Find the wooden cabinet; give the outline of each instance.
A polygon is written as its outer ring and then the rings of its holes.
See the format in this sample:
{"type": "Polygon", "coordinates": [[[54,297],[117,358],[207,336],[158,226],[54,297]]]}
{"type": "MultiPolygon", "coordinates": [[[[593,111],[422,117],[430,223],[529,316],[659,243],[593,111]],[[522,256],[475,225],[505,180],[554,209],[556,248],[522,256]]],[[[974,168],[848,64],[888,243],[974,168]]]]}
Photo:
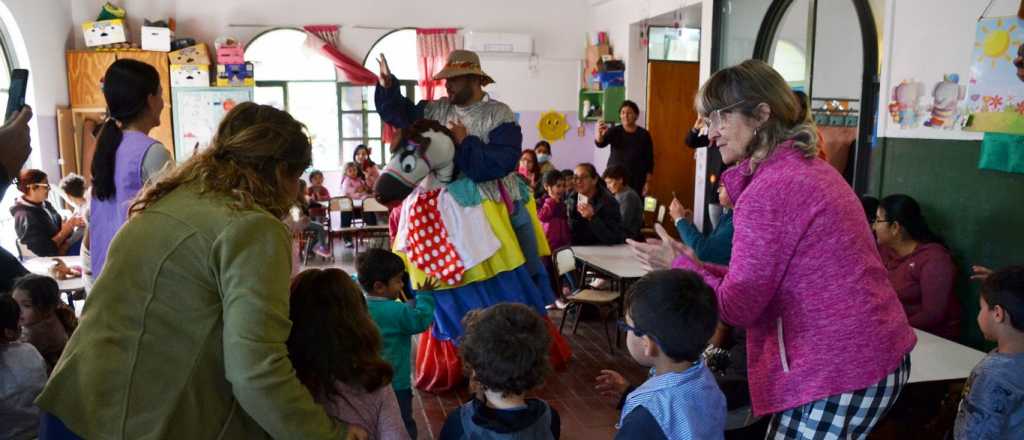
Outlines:
{"type": "Polygon", "coordinates": [[[69,99],[73,116],[66,119],[74,125],[68,132],[73,134],[64,138],[74,142],[73,146],[65,145],[62,138],[60,148],[65,174],[70,171],[85,175],[89,174],[86,168],[91,162],[92,151],[83,144],[82,137],[86,135],[84,125],[87,120],[99,120],[106,111],[106,103],[102,91],[102,80],[109,66],[119,59],[134,59],[151,65],[159,72],[164,106],[160,116],[160,125],[152,130],[149,135],[163,144],[173,156],[174,151],[169,62],[165,52],[139,51],[105,52],[83,50],[79,51],[68,51],[66,55],[68,77],[69,99]]]}
{"type": "Polygon", "coordinates": [[[72,108],[105,108],[105,100],[101,88],[102,80],[108,67],[117,59],[114,52],[71,51],[67,53],[67,66],[70,101],[72,108]]]}

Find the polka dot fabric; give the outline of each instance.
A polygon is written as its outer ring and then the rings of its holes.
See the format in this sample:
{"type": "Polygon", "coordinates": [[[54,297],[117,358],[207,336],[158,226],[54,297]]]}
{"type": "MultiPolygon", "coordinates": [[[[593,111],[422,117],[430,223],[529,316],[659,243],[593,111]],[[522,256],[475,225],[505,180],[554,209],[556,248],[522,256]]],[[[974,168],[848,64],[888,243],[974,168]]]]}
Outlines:
{"type": "Polygon", "coordinates": [[[409,259],[412,264],[429,276],[437,278],[449,285],[455,286],[461,282],[465,269],[453,245],[449,240],[447,231],[442,221],[437,205],[437,199],[441,189],[437,189],[432,191],[420,193],[409,211],[409,242],[407,246],[409,259]]]}

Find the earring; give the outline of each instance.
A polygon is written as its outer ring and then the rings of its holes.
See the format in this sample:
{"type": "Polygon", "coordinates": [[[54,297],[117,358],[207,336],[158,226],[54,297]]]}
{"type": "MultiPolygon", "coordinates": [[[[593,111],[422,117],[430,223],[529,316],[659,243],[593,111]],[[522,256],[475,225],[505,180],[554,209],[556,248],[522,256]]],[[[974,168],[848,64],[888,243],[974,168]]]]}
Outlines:
{"type": "Polygon", "coordinates": [[[756,137],[758,133],[758,129],[756,128],[754,128],[753,133],[754,136],[756,137]]]}

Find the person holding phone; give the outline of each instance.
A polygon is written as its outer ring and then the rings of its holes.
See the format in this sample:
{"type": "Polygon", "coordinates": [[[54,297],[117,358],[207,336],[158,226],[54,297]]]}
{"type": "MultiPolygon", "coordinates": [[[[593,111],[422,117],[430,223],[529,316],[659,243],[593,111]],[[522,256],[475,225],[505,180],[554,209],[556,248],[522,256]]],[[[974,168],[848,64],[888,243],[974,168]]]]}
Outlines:
{"type": "MultiPolygon", "coordinates": [[[[31,153],[29,122],[33,115],[32,109],[26,104],[13,118],[9,118],[6,124],[0,128],[0,199],[2,199],[13,180],[18,174],[31,153]]],[[[29,272],[21,264],[17,258],[0,246],[0,291],[9,291],[13,284],[15,279],[29,272]]]]}
{"type": "Polygon", "coordinates": [[[76,239],[73,235],[75,228],[84,226],[84,220],[80,215],[74,216],[65,221],[48,200],[51,189],[47,174],[39,169],[28,169],[22,171],[18,179],[18,189],[24,194],[17,199],[11,209],[19,242],[36,256],[45,257],[76,255],[81,236],[76,239]]]}
{"type": "Polygon", "coordinates": [[[653,142],[649,132],[636,124],[639,113],[639,107],[633,101],[625,100],[620,107],[619,112],[622,125],[610,126],[603,120],[598,122],[595,138],[595,144],[597,148],[603,148],[611,146],[611,151],[606,168],[610,168],[616,165],[624,166],[628,172],[627,185],[641,195],[647,194],[647,185],[653,174],[654,167],[653,154],[653,142]]]}
{"type": "Polygon", "coordinates": [[[609,190],[605,188],[594,166],[589,163],[583,163],[574,168],[574,191],[568,198],[566,204],[569,215],[569,222],[572,245],[617,245],[625,242],[626,234],[623,224],[618,202],[609,190]]]}

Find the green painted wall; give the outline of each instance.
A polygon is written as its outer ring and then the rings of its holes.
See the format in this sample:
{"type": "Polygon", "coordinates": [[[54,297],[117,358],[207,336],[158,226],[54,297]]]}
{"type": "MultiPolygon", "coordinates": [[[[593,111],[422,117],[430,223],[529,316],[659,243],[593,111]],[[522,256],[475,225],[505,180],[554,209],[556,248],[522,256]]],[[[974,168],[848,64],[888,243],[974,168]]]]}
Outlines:
{"type": "Polygon", "coordinates": [[[896,193],[908,194],[918,200],[932,229],[943,236],[949,245],[960,270],[956,288],[964,309],[964,324],[963,343],[980,348],[987,347],[976,324],[978,308],[978,284],[969,281],[970,265],[978,264],[996,268],[1011,264],[1024,264],[1024,175],[977,169],[981,141],[881,138],[872,155],[870,194],[879,197],[896,193]]]}

